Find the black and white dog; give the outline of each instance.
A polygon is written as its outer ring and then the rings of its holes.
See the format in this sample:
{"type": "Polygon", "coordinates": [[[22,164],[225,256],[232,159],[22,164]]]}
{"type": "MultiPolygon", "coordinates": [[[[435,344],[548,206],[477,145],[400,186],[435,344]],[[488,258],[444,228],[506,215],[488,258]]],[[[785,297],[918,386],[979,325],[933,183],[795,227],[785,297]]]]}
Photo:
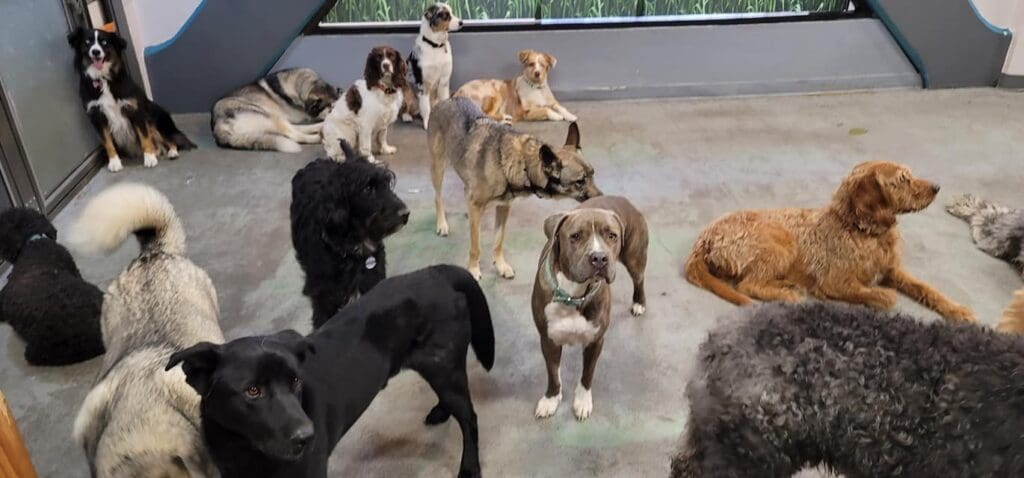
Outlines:
{"type": "Polygon", "coordinates": [[[385,277],[386,258],[383,239],[401,229],[408,222],[409,210],[393,190],[394,176],[391,171],[375,165],[353,151],[350,145],[343,140],[339,143],[346,161],[340,162],[328,159],[317,159],[298,171],[292,179],[291,227],[293,244],[298,261],[306,275],[303,293],[312,300],[314,328],[319,328],[341,308],[368,291],[385,277]]]}
{"type": "Polygon", "coordinates": [[[426,417],[427,425],[440,424],[453,415],[460,426],[463,438],[463,451],[458,477],[479,478],[478,427],[468,384],[466,354],[470,345],[484,368],[490,370],[494,360],[494,334],[487,301],[475,279],[465,270],[451,265],[440,265],[388,279],[341,311],[307,338],[288,330],[274,335],[242,338],[220,345],[204,342],[170,356],[168,369],[181,362],[189,384],[203,397],[200,407],[204,440],[223,477],[327,477],[327,463],[332,450],[393,376],[405,368],[418,372],[437,394],[439,401],[426,417]]]}
{"type": "Polygon", "coordinates": [[[457,31],[463,27],[463,21],[452,13],[451,7],[444,3],[435,3],[426,9],[420,27],[419,35],[415,41],[414,48],[409,57],[409,67],[413,75],[418,93],[419,113],[422,117],[424,129],[427,128],[432,105],[450,98],[450,81],[453,63],[451,47],[449,41],[449,32],[457,31]]]}
{"type": "Polygon", "coordinates": [[[178,158],[179,151],[195,148],[194,144],[178,129],[169,113],[148,98],[143,90],[130,79],[123,63],[124,50],[128,44],[117,34],[101,30],[79,28],[68,35],[67,40],[75,52],[74,65],[80,76],[79,95],[91,122],[102,138],[104,148],[108,158],[108,168],[112,173],[123,169],[121,155],[137,157],[141,154],[145,167],[155,167],[161,154],[170,159],[178,158]]]}

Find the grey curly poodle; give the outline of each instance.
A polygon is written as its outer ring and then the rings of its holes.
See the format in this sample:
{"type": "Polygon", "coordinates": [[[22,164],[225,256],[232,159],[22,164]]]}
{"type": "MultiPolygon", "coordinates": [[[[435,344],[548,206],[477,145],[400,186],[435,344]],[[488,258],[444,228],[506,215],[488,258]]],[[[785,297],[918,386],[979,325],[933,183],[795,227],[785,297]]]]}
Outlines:
{"type": "Polygon", "coordinates": [[[882,312],[859,306],[817,303],[773,304],[741,309],[707,338],[700,348],[697,371],[686,389],[692,411],[681,449],[672,461],[672,477],[788,477],[806,467],[820,466],[848,477],[1024,477],[1024,339],[968,324],[922,323],[906,315],[882,312]]]}

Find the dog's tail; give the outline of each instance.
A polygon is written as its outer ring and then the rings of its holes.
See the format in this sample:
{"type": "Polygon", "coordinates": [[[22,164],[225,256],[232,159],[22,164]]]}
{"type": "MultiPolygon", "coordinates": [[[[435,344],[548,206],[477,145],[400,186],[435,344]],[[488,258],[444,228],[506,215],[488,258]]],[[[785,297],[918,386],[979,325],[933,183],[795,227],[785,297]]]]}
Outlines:
{"type": "Polygon", "coordinates": [[[495,358],[495,336],[488,304],[486,298],[477,281],[469,272],[462,268],[450,265],[434,266],[437,271],[447,278],[450,284],[465,297],[469,311],[471,330],[471,345],[478,360],[486,370],[490,370],[493,366],[495,358]]]}
{"type": "Polygon", "coordinates": [[[156,128],[164,138],[175,145],[180,151],[195,149],[197,146],[183,133],[178,129],[171,116],[167,111],[154,103],[152,106],[154,110],[154,122],[156,128]]]}
{"type": "Polygon", "coordinates": [[[687,260],[685,268],[685,278],[693,285],[707,289],[723,299],[740,306],[751,304],[752,299],[738,291],[733,286],[712,274],[705,257],[705,247],[699,242],[694,248],[687,260]]]}
{"type": "Polygon", "coordinates": [[[185,253],[185,231],[170,202],[161,192],[149,186],[136,183],[119,183],[104,190],[89,202],[71,230],[69,244],[78,249],[91,252],[110,252],[119,246],[132,232],[140,242],[141,253],[158,252],[181,255],[185,253]]]}

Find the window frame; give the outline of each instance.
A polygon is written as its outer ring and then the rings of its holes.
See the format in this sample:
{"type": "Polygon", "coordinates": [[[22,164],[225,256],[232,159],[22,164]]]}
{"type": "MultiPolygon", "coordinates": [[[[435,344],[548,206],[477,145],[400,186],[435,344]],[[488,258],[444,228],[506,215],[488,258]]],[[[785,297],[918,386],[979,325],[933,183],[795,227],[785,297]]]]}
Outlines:
{"type": "MultiPolygon", "coordinates": [[[[466,20],[460,32],[505,32],[644,28],[686,26],[733,25],[841,20],[874,17],[873,12],[865,0],[847,0],[847,7],[842,11],[820,12],[774,12],[674,15],[545,19],[508,19],[466,20]]],[[[421,21],[367,22],[345,22],[321,24],[321,20],[336,4],[337,0],[325,2],[303,30],[303,35],[337,35],[418,33],[421,21]]]]}

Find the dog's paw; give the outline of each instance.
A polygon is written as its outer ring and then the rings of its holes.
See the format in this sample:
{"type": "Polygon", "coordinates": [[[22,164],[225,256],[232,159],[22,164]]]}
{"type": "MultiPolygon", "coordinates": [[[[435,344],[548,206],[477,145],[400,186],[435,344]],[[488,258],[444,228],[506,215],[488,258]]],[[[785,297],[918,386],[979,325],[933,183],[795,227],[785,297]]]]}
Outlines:
{"type": "Polygon", "coordinates": [[[514,121],[513,117],[509,115],[503,115],[501,122],[502,123],[510,126],[513,125],[513,121],[514,121]]]}
{"type": "Polygon", "coordinates": [[[503,260],[499,261],[495,261],[494,264],[500,276],[506,279],[514,279],[515,273],[513,267],[503,260]]]}
{"type": "Polygon", "coordinates": [[[168,148],[167,155],[168,159],[176,159],[180,157],[180,154],[177,148],[178,147],[171,146],[173,147],[168,148]]]}
{"type": "Polygon", "coordinates": [[[376,164],[379,163],[379,162],[373,154],[370,154],[365,156],[366,160],[372,164],[376,164]]]}
{"type": "Polygon", "coordinates": [[[422,121],[424,130],[427,130],[428,128],[428,120],[425,116],[422,121]]]}
{"type": "Polygon", "coordinates": [[[643,316],[646,311],[645,305],[637,303],[634,303],[631,308],[630,311],[633,316],[636,317],[643,316]]]}
{"type": "Polygon", "coordinates": [[[535,411],[535,417],[539,419],[548,418],[554,415],[561,401],[561,393],[553,397],[542,397],[538,402],[535,411]]]}
{"type": "Polygon", "coordinates": [[[592,392],[581,385],[578,385],[575,392],[573,408],[574,414],[578,421],[583,421],[590,417],[593,409],[592,392]]]}
{"type": "Polygon", "coordinates": [[[111,172],[115,173],[123,170],[123,165],[121,159],[117,156],[116,156],[109,159],[108,162],[107,169],[111,172]]]}
{"type": "Polygon", "coordinates": [[[412,115],[408,113],[404,113],[401,115],[401,119],[403,123],[411,123],[414,119],[412,115]]]}
{"type": "Polygon", "coordinates": [[[576,115],[567,112],[563,115],[563,119],[568,122],[576,122],[578,119],[576,115]]]}
{"type": "Polygon", "coordinates": [[[959,304],[955,304],[951,310],[949,310],[945,316],[948,320],[967,322],[973,323],[977,321],[976,317],[973,312],[968,308],[959,304]]]}
{"type": "Polygon", "coordinates": [[[475,265],[477,266],[468,266],[467,269],[474,278],[479,282],[482,278],[482,274],[479,265],[475,265]]]}
{"type": "Polygon", "coordinates": [[[439,236],[443,237],[447,237],[449,234],[449,228],[448,224],[446,220],[442,219],[442,220],[438,221],[436,225],[436,232],[439,236]]]}
{"type": "Polygon", "coordinates": [[[437,425],[443,423],[449,419],[450,413],[438,404],[429,412],[424,421],[425,424],[429,426],[437,425]]]}
{"type": "Polygon", "coordinates": [[[396,153],[397,151],[397,147],[387,144],[381,146],[380,154],[385,155],[392,155],[396,153]]]}
{"type": "Polygon", "coordinates": [[[145,167],[149,168],[156,167],[158,163],[158,160],[155,154],[149,153],[144,154],[143,163],[145,167]]]}

